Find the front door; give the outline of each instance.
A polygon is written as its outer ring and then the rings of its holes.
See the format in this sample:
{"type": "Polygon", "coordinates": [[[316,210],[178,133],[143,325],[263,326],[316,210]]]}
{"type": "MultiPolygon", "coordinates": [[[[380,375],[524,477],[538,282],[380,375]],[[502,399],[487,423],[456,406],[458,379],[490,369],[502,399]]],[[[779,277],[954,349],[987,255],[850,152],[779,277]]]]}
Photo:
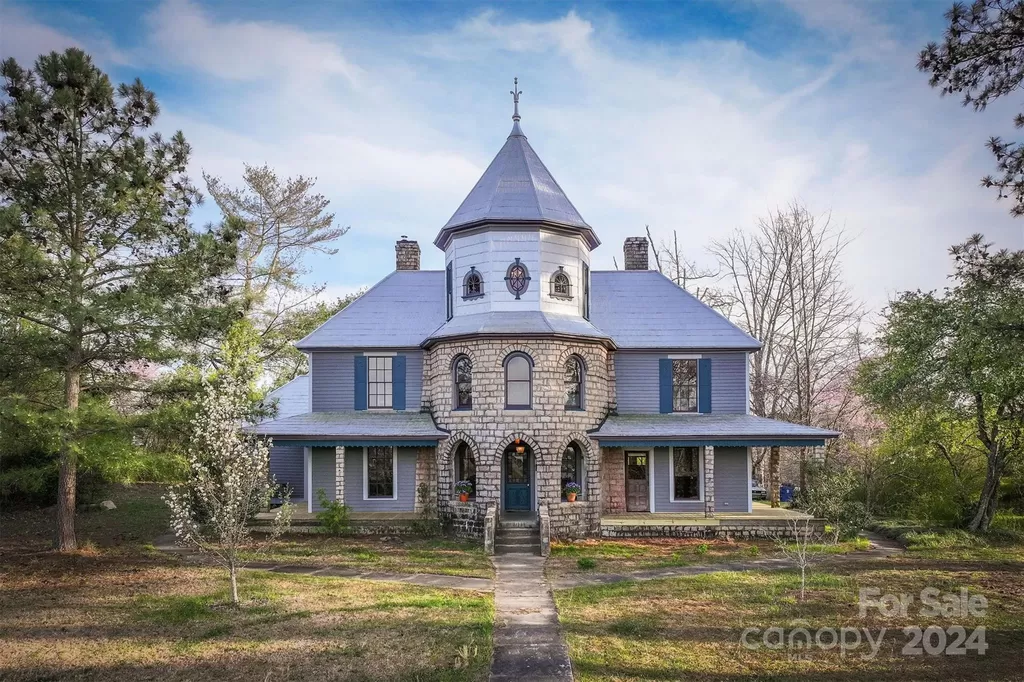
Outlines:
{"type": "Polygon", "coordinates": [[[505,475],[504,488],[505,510],[531,510],[531,490],[530,453],[528,448],[524,448],[523,452],[516,452],[516,447],[510,447],[505,456],[505,475]]]}
{"type": "Polygon", "coordinates": [[[626,452],[626,503],[627,511],[649,512],[649,481],[648,477],[649,459],[649,453],[644,451],[638,452],[626,452]]]}

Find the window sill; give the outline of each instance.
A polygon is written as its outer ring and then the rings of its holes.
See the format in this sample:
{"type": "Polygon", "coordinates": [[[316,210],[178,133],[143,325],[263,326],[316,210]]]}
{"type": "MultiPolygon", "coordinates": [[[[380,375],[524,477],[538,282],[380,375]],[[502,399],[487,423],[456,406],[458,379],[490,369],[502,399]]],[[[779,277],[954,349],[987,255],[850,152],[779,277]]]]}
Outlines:
{"type": "Polygon", "coordinates": [[[506,405],[503,409],[506,411],[514,411],[519,412],[530,411],[534,410],[532,406],[510,406],[506,405]]]}
{"type": "Polygon", "coordinates": [[[574,297],[571,295],[567,295],[549,294],[549,297],[553,299],[567,301],[572,301],[574,297]]]}
{"type": "Polygon", "coordinates": [[[566,407],[565,410],[567,412],[578,412],[576,413],[586,412],[586,408],[584,407],[566,407]]]}

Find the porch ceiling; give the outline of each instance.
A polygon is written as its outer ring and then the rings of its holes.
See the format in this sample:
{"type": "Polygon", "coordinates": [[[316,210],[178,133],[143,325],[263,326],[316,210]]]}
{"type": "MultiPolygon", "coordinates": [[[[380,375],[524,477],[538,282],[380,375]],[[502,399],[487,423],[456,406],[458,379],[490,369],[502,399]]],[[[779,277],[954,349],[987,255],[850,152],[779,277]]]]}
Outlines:
{"type": "Polygon", "coordinates": [[[702,445],[721,446],[806,446],[823,445],[826,439],[839,437],[839,432],[743,414],[642,414],[642,415],[610,415],[601,426],[589,433],[603,445],[614,446],[650,446],[663,445],[698,446],[702,445]]]}

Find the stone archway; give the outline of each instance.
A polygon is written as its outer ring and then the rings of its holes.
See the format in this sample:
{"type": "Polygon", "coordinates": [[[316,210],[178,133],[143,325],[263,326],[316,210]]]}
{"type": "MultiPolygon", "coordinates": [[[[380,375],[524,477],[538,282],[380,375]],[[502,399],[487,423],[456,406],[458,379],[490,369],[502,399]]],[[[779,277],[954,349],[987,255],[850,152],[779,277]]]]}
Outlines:
{"type": "Polygon", "coordinates": [[[502,440],[498,449],[499,463],[499,511],[504,512],[531,512],[536,510],[539,501],[537,473],[543,452],[538,443],[531,437],[523,433],[513,433],[502,440]]]}

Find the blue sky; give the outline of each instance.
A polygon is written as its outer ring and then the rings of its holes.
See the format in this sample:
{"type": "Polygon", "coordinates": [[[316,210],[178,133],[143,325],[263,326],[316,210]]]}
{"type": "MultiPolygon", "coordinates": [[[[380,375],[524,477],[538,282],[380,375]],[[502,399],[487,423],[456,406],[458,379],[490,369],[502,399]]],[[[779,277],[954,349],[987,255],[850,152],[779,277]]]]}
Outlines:
{"type": "MultiPolygon", "coordinates": [[[[1003,247],[1024,248],[1024,225],[977,182],[993,165],[984,143],[991,134],[1013,137],[1012,116],[1021,101],[1001,102],[980,115],[938,95],[915,68],[917,50],[941,34],[947,2],[746,2],[514,3],[204,2],[192,0],[18,3],[0,0],[0,54],[30,63],[39,53],[76,44],[88,50],[117,81],[141,77],[162,102],[161,130],[182,130],[193,147],[192,176],[206,171],[237,182],[243,163],[268,163],[284,175],[314,175],[341,223],[352,227],[335,256],[312,258],[308,278],[338,295],[374,283],[394,267],[393,242],[402,234],[421,241],[425,268],[440,268],[443,258],[431,242],[502,144],[510,128],[512,76],[521,78],[523,127],[531,143],[604,243],[594,254],[595,267],[610,268],[625,238],[650,227],[658,239],[676,230],[692,259],[706,262],[705,245],[738,230],[750,230],[765,213],[796,198],[818,214],[828,213],[854,237],[843,266],[856,294],[877,311],[896,290],[941,287],[949,268],[947,246],[978,230],[1003,247]]],[[[195,214],[198,223],[217,219],[209,202],[195,214]]]]}

